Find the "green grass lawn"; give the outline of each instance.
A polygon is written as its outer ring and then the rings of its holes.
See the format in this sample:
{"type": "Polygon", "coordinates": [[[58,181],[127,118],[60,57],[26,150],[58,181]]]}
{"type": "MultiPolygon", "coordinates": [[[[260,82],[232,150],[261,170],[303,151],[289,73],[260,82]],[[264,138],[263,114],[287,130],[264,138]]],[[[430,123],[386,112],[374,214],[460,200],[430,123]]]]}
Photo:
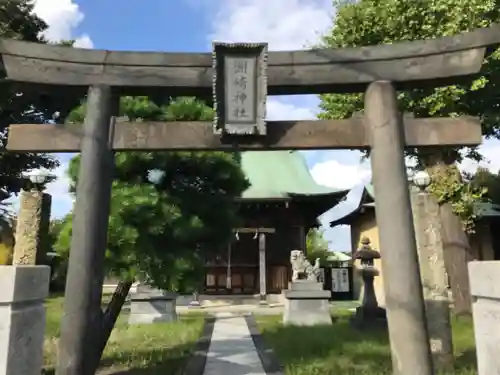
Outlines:
{"type": "MultiPolygon", "coordinates": [[[[281,316],[257,316],[256,320],[267,344],[272,348],[280,361],[285,367],[286,375],[340,375],[384,375],[392,373],[389,343],[387,333],[381,330],[377,331],[361,331],[353,329],[349,324],[348,317],[345,313],[340,315],[332,326],[304,327],[282,326],[281,321],[281,316]]],[[[450,375],[477,375],[473,331],[471,318],[462,317],[458,319],[453,318],[453,336],[455,348],[456,368],[450,375]]]]}
{"type": "MultiPolygon", "coordinates": [[[[149,325],[126,326],[127,313],[122,313],[111,336],[101,361],[101,367],[97,375],[178,375],[201,333],[203,325],[203,315],[194,315],[184,316],[174,323],[157,323],[149,325]]],[[[63,298],[50,298],[47,303],[47,321],[44,347],[45,367],[44,374],[51,375],[56,363],[60,324],[62,313],[62,306],[63,298]]]]}

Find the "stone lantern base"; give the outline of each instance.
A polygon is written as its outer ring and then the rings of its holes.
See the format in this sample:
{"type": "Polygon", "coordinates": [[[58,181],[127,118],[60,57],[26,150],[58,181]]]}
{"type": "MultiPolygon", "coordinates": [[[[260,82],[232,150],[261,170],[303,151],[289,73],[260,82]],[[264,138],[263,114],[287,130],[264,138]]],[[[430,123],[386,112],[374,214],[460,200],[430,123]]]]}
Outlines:
{"type": "Polygon", "coordinates": [[[351,319],[351,323],[354,327],[359,328],[365,329],[376,328],[386,328],[387,326],[386,310],[378,306],[370,307],[361,306],[356,308],[355,315],[351,319]]]}

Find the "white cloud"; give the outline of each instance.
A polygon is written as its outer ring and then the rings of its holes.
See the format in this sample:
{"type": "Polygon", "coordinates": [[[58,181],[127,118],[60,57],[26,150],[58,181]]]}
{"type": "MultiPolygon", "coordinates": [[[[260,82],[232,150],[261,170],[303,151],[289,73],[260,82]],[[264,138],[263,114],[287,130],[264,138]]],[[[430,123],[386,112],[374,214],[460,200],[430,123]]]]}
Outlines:
{"type": "Polygon", "coordinates": [[[75,39],[74,47],[80,48],[84,48],[91,49],[94,47],[93,42],[91,39],[87,34],[83,34],[83,35],[75,39]]]}
{"type": "Polygon", "coordinates": [[[217,2],[213,1],[212,4],[217,6],[213,20],[213,31],[208,37],[209,41],[215,40],[227,42],[268,42],[271,50],[290,50],[301,49],[317,42],[319,37],[331,26],[333,9],[332,10],[332,0],[224,0],[217,2]]]}
{"type": "Polygon", "coordinates": [[[46,190],[52,197],[52,210],[51,217],[56,218],[60,218],[66,215],[72,209],[74,202],[74,197],[68,193],[70,181],[66,173],[68,168],[68,163],[62,163],[59,167],[55,169],[52,173],[57,177],[55,181],[47,185],[46,190]]]}
{"type": "Polygon", "coordinates": [[[74,29],[78,27],[84,19],[84,15],[79,6],[72,0],[34,0],[34,12],[50,26],[44,33],[45,37],[51,41],[56,41],[74,39],[78,42],[78,47],[87,48],[92,48],[93,44],[89,36],[85,34],[81,35],[74,35],[74,29]]]}
{"type": "Polygon", "coordinates": [[[343,164],[336,160],[330,160],[325,162],[314,165],[311,170],[311,173],[315,180],[320,184],[340,189],[350,189],[359,184],[369,182],[371,175],[371,171],[367,162],[352,165],[343,164]]]}
{"type": "Polygon", "coordinates": [[[469,159],[464,160],[460,165],[460,169],[470,173],[475,171],[478,167],[486,168],[495,173],[500,171],[500,141],[493,139],[484,140],[482,145],[479,148],[479,152],[484,156],[484,160],[478,163],[473,161],[469,159]]]}
{"type": "Polygon", "coordinates": [[[292,104],[281,101],[275,98],[270,98],[267,103],[267,119],[276,121],[299,120],[313,119],[317,117],[316,116],[312,108],[298,107],[292,104]]]}

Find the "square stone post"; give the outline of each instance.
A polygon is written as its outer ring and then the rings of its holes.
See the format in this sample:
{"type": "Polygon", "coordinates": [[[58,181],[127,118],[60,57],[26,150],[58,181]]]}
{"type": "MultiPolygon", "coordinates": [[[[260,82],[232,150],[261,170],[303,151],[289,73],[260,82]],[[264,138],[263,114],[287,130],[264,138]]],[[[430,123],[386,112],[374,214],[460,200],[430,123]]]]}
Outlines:
{"type": "Polygon", "coordinates": [[[433,197],[427,193],[414,190],[411,194],[412,206],[417,244],[426,315],[426,322],[429,335],[434,368],[440,370],[452,369],[454,360],[453,351],[452,335],[450,321],[450,311],[447,286],[448,286],[447,277],[444,260],[444,249],[441,234],[441,223],[439,213],[439,206],[433,197]]]}
{"type": "Polygon", "coordinates": [[[48,295],[50,275],[50,268],[46,266],[20,265],[18,266],[0,266],[0,319],[1,323],[0,328],[0,375],[41,375],[43,363],[43,348],[45,329],[45,311],[44,300],[48,295]]]}
{"type": "Polygon", "coordinates": [[[266,237],[265,233],[260,233],[258,236],[259,258],[259,282],[260,286],[259,290],[260,298],[260,303],[263,304],[267,303],[267,292],[266,288],[267,284],[266,271],[266,237]]]}
{"type": "Polygon", "coordinates": [[[473,261],[468,263],[468,268],[470,283],[470,288],[473,301],[472,307],[474,324],[474,331],[476,348],[478,375],[495,375],[500,373],[500,357],[498,349],[500,346],[500,261],[473,261]]]}
{"type": "Polygon", "coordinates": [[[13,264],[35,265],[44,259],[43,249],[44,245],[48,239],[51,205],[51,196],[36,189],[20,192],[20,206],[17,220],[13,258],[13,264]]]}

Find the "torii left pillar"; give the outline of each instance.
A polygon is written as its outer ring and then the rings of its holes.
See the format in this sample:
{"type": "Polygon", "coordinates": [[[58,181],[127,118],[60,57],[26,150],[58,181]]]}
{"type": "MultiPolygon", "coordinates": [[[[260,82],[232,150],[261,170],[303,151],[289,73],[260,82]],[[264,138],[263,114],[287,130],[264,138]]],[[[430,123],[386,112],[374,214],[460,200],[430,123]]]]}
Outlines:
{"type": "Polygon", "coordinates": [[[112,177],[114,166],[114,159],[110,139],[112,139],[114,115],[118,109],[118,98],[113,95],[111,87],[102,85],[89,87],[86,113],[81,144],[81,160],[77,186],[77,192],[74,213],[71,247],[66,285],[57,370],[56,375],[93,375],[96,368],[96,347],[100,347],[99,327],[102,313],[101,309],[102,287],[104,276],[104,260],[107,241],[108,220],[110,205],[112,177]]]}

